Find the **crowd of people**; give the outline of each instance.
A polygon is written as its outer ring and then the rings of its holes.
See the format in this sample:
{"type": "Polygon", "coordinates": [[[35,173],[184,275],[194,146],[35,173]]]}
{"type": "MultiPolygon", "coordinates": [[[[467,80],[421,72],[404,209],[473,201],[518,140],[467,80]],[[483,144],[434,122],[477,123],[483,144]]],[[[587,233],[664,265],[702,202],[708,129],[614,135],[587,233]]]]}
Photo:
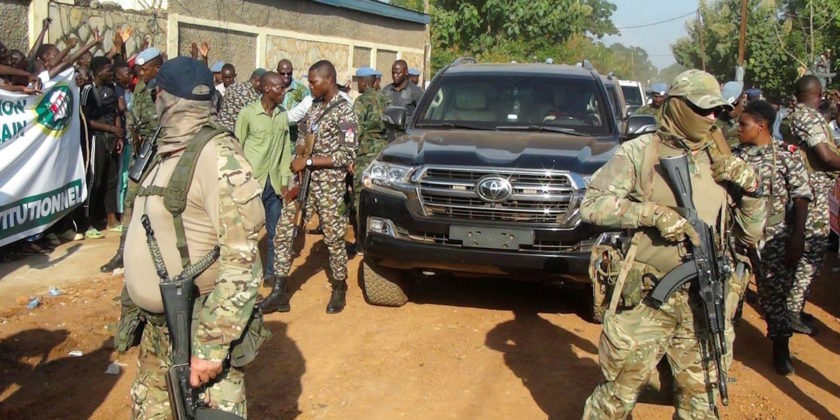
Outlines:
{"type": "MultiPolygon", "coordinates": [[[[0,89],[36,95],[44,83],[71,66],[75,68],[77,85],[80,89],[81,142],[87,174],[88,197],[84,205],[46,231],[4,247],[1,260],[15,259],[30,255],[48,255],[63,242],[102,239],[107,231],[122,235],[130,213],[132,193],[127,173],[145,140],[152,138],[158,125],[154,102],[154,78],[166,57],[165,53],[143,41],[142,46],[129,56],[125,47],[134,33],[129,26],[115,32],[110,50],[104,55],[94,57],[91,51],[104,41],[97,31],[89,44],[70,54],[80,41],[68,38],[64,50],[43,41],[52,20],[45,18],[40,35],[29,53],[7,49],[0,43],[0,76],[4,77],[0,89]]],[[[241,128],[236,127],[241,112],[262,99],[261,79],[268,72],[261,68],[254,70],[246,80],[238,80],[235,66],[222,60],[209,65],[215,82],[211,109],[214,124],[240,137],[255,135],[248,128],[257,106],[253,106],[241,128]]],[[[259,127],[259,136],[271,135],[277,140],[296,142],[299,123],[314,102],[305,76],[295,80],[292,61],[284,59],[279,61],[269,80],[277,83],[275,99],[288,128],[287,139],[274,127],[259,127]]],[[[397,59],[394,76],[401,82],[381,87],[382,73],[371,68],[362,68],[356,73],[361,87],[354,91],[349,75],[338,75],[341,96],[351,104],[366,89],[381,92],[412,110],[423,91],[418,87],[420,72],[397,59]]],[[[281,178],[287,175],[289,162],[272,160],[275,156],[259,156],[264,151],[248,144],[254,164],[259,164],[260,183],[268,185],[264,199],[268,216],[268,240],[269,248],[266,275],[273,276],[273,247],[274,227],[279,219],[281,178]]],[[[191,44],[190,56],[207,64],[210,48],[206,42],[191,44]]],[[[100,268],[103,273],[122,268],[123,240],[115,257],[100,268]]],[[[359,252],[358,245],[347,248],[352,253],[359,252]]],[[[385,109],[381,105],[373,110],[380,113],[385,109]]],[[[377,119],[371,113],[367,119],[377,119]]]]}

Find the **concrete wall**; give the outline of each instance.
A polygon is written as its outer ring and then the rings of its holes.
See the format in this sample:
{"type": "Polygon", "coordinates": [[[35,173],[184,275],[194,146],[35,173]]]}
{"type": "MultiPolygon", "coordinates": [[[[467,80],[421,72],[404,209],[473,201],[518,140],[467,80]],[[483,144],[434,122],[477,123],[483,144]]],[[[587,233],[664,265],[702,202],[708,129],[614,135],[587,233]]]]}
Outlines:
{"type": "Polygon", "coordinates": [[[299,79],[304,76],[310,66],[321,59],[327,59],[334,63],[339,81],[348,76],[350,71],[349,64],[349,48],[344,45],[301,40],[287,37],[273,36],[268,36],[264,64],[266,69],[275,70],[278,62],[282,59],[287,59],[291,61],[295,70],[294,77],[299,79]]]}
{"type": "Polygon", "coordinates": [[[93,28],[99,29],[104,38],[103,43],[93,51],[96,56],[107,53],[113,45],[112,40],[116,31],[130,25],[135,31],[125,47],[129,56],[139,51],[144,38],[149,38],[150,46],[154,46],[164,49],[166,44],[166,16],[165,12],[149,11],[143,12],[98,8],[80,7],[63,4],[51,3],[49,7],[49,16],[54,20],[48,33],[50,42],[55,43],[61,47],[68,38],[73,37],[80,39],[82,43],[86,43],[92,38],[93,28]]]}
{"type": "Polygon", "coordinates": [[[212,28],[198,25],[180,24],[178,32],[178,55],[190,56],[190,47],[193,42],[200,43],[204,41],[208,42],[210,49],[208,57],[208,64],[212,64],[219,60],[223,60],[234,65],[237,71],[237,82],[248,78],[255,67],[256,53],[254,48],[256,40],[256,34],[212,28]]]}
{"type": "Polygon", "coordinates": [[[4,0],[0,5],[0,36],[0,40],[9,49],[18,49],[28,54],[29,45],[28,40],[28,27],[29,1],[25,0],[4,0]]]}
{"type": "Polygon", "coordinates": [[[422,49],[425,42],[425,29],[424,25],[337,8],[309,1],[292,0],[169,0],[169,12],[199,18],[263,27],[273,28],[315,35],[332,36],[371,42],[382,42],[407,47],[422,49]]]}

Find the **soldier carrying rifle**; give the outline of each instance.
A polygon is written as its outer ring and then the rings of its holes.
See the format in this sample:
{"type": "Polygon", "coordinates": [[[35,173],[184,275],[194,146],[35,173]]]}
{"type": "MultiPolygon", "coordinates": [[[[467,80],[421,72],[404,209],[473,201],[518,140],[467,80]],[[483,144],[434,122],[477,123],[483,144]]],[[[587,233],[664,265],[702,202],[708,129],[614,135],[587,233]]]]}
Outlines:
{"type": "Polygon", "coordinates": [[[255,358],[258,347],[270,334],[263,326],[261,314],[254,307],[261,276],[261,266],[257,249],[258,234],[264,223],[264,211],[260,199],[261,190],[234,137],[209,126],[213,78],[205,64],[187,57],[179,57],[163,63],[156,78],[159,91],[155,105],[162,129],[156,157],[140,181],[133,216],[126,239],[124,307],[116,339],[116,348],[121,351],[139,342],[138,372],[131,389],[133,418],[207,418],[207,411],[221,411],[243,417],[247,414],[243,366],[255,358]],[[180,293],[161,293],[168,287],[180,288],[180,293]],[[182,273],[170,280],[168,273],[182,273]],[[219,259],[212,263],[216,247],[219,259]]]}
{"type": "Polygon", "coordinates": [[[717,418],[716,393],[726,405],[726,372],[731,359],[734,334],[730,319],[749,276],[734,251],[736,247],[753,246],[761,237],[766,214],[758,175],[746,162],[729,154],[725,140],[713,126],[716,113],[729,106],[722,97],[718,83],[710,74],[696,70],[690,70],[677,76],[662,109],[662,117],[655,134],[646,135],[622,144],[611,160],[594,175],[581,207],[582,220],[601,226],[631,229],[636,232],[623,264],[627,265],[626,279],[618,278],[614,292],[623,298],[623,305],[605,315],[599,354],[604,379],[587,400],[583,418],[588,419],[621,419],[630,416],[639,393],[662,358],[667,357],[679,391],[675,397],[676,418],[717,418]]]}

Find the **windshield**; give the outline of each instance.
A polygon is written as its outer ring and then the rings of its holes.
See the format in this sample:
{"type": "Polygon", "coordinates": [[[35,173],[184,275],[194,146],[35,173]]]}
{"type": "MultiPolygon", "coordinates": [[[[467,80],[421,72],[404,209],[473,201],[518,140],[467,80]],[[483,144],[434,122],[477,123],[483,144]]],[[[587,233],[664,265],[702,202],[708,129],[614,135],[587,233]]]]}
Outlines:
{"type": "Polygon", "coordinates": [[[625,99],[626,104],[632,106],[639,106],[643,105],[643,101],[640,90],[638,86],[622,86],[622,92],[625,99]]]}
{"type": "Polygon", "coordinates": [[[470,76],[446,76],[419,114],[415,126],[467,126],[485,129],[512,129],[532,126],[568,129],[568,131],[595,136],[606,136],[610,134],[607,106],[594,80],[576,78],[521,76],[470,76]]]}

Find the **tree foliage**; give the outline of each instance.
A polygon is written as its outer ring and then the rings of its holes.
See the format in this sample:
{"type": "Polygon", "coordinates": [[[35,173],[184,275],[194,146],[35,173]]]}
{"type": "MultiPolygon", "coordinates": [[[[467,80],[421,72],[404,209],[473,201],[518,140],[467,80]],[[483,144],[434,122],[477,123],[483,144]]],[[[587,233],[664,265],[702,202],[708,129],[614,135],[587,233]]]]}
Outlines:
{"type": "MultiPolygon", "coordinates": [[[[791,85],[802,71],[812,68],[815,60],[824,50],[840,42],[840,0],[749,0],[748,7],[745,58],[745,86],[761,87],[767,97],[780,98],[789,91],[791,85]],[[812,5],[813,9],[813,34],[811,30],[812,5]]],[[[705,44],[706,69],[721,81],[734,80],[738,54],[739,31],[741,17],[739,0],[715,0],[701,6],[702,28],[705,44]]],[[[671,48],[677,61],[683,66],[701,68],[700,33],[696,20],[687,23],[688,36],[678,40],[671,48]]]]}

